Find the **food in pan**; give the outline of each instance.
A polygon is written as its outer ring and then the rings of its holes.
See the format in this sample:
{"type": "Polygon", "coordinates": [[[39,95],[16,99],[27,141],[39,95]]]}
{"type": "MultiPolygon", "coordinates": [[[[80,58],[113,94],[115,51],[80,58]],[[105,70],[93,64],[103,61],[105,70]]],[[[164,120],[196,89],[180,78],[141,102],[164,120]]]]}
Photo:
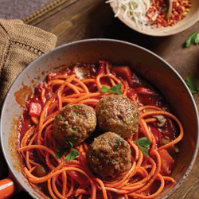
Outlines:
{"type": "Polygon", "coordinates": [[[96,175],[101,177],[102,178],[106,179],[107,178],[113,178],[122,173],[130,169],[132,164],[131,155],[131,151],[130,146],[127,141],[126,141],[120,136],[112,132],[106,132],[94,139],[92,143],[89,147],[87,157],[88,155],[89,164],[96,175]]]}
{"type": "Polygon", "coordinates": [[[140,116],[139,111],[137,105],[128,98],[121,95],[110,95],[103,97],[99,102],[99,103],[97,107],[97,115],[98,123],[99,127],[100,127],[106,131],[111,131],[116,133],[125,138],[132,136],[134,133],[138,131],[138,127],[140,119],[140,116]]]}
{"type": "Polygon", "coordinates": [[[56,115],[54,123],[53,134],[58,144],[64,147],[66,142],[69,141],[76,145],[81,143],[87,139],[91,133],[95,130],[96,126],[96,115],[95,110],[91,107],[87,105],[83,104],[77,104],[75,105],[68,105],[66,106],[56,115]]]}
{"type": "Polygon", "coordinates": [[[175,180],[171,176],[176,154],[179,150],[177,143],[183,138],[183,129],[179,120],[171,113],[167,104],[162,96],[153,87],[130,70],[130,66],[115,66],[106,61],[99,61],[99,64],[78,64],[74,66],[68,66],[65,70],[55,73],[49,73],[45,80],[36,87],[33,95],[29,96],[19,127],[19,146],[18,151],[24,163],[23,171],[29,182],[38,185],[42,192],[52,198],[117,198],[121,197],[128,198],[154,198],[160,194],[168,184],[175,184],[175,180]]]}

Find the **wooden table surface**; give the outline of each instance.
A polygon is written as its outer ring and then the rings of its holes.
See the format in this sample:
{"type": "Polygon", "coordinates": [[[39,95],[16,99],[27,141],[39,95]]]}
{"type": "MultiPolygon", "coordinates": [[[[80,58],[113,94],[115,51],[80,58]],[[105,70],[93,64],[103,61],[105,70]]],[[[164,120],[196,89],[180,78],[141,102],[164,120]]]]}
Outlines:
{"type": "MultiPolygon", "coordinates": [[[[196,77],[199,77],[199,46],[193,46],[187,49],[183,47],[184,42],[189,35],[193,32],[199,32],[199,22],[184,32],[172,36],[164,37],[152,37],[140,34],[128,28],[114,16],[109,4],[105,4],[105,0],[73,0],[71,6],[66,2],[65,7],[63,3],[62,8],[58,8],[51,13],[42,18],[33,20],[30,24],[55,34],[58,38],[57,46],[66,43],[82,39],[93,38],[111,38],[123,40],[131,42],[147,48],[158,54],[174,67],[180,74],[184,78],[188,75],[196,77]]],[[[191,172],[182,185],[169,199],[199,199],[199,155],[191,172]]],[[[199,111],[199,95],[194,95],[197,106],[199,111]]]]}

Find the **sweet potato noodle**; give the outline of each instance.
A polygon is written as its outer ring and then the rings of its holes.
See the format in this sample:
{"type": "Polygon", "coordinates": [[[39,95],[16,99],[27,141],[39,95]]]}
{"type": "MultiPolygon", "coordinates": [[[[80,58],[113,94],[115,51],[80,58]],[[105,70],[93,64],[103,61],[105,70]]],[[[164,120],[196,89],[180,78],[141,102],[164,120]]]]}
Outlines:
{"type": "Polygon", "coordinates": [[[99,67],[91,64],[68,67],[64,70],[58,73],[51,73],[47,76],[46,81],[40,83],[35,89],[34,95],[30,96],[19,127],[20,141],[18,150],[24,162],[24,166],[23,170],[24,174],[31,183],[36,184],[44,193],[52,198],[89,198],[93,199],[98,198],[145,198],[154,198],[162,192],[166,184],[174,184],[176,180],[171,177],[171,173],[174,162],[176,152],[179,148],[175,145],[183,138],[183,129],[180,122],[169,110],[161,95],[147,83],[139,78],[132,72],[128,66],[113,66],[109,63],[105,61],[99,61],[99,67]],[[141,117],[139,127],[139,131],[129,138],[127,140],[131,147],[132,167],[127,171],[119,175],[113,179],[101,179],[95,174],[91,170],[87,161],[88,142],[86,141],[73,148],[78,150],[79,154],[76,158],[69,161],[65,158],[68,152],[64,153],[61,158],[56,158],[57,148],[57,144],[52,134],[53,130],[53,124],[55,117],[65,105],[82,103],[91,106],[95,109],[100,99],[106,95],[114,94],[110,92],[102,92],[102,86],[110,88],[120,83],[122,95],[126,96],[138,105],[141,117]],[[143,137],[147,137],[150,141],[151,145],[148,151],[149,156],[146,156],[135,141],[143,137]],[[84,76],[79,77],[75,69],[84,72],[84,76]]]}

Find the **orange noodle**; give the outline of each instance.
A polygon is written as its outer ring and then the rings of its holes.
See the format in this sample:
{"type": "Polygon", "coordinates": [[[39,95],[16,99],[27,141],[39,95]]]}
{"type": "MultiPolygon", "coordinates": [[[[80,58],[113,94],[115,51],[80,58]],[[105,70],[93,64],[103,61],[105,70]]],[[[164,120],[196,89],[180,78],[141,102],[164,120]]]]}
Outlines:
{"type": "Polygon", "coordinates": [[[93,199],[100,198],[104,199],[122,197],[126,199],[137,198],[154,198],[160,194],[168,183],[175,184],[175,180],[171,176],[172,167],[174,162],[174,153],[177,143],[183,138],[183,128],[181,123],[178,118],[169,112],[168,106],[161,102],[162,97],[145,82],[140,80],[129,70],[128,66],[119,66],[117,69],[108,62],[104,61],[99,61],[99,68],[95,67],[94,73],[87,74],[87,76],[79,78],[73,67],[57,73],[53,73],[49,74],[46,81],[42,82],[36,89],[34,94],[27,103],[27,109],[23,116],[20,132],[21,139],[18,151],[24,161],[24,166],[23,170],[24,174],[31,183],[36,184],[40,184],[45,194],[52,198],[80,198],[89,198],[93,199]],[[132,166],[129,170],[112,179],[101,179],[90,170],[86,155],[89,149],[86,141],[72,148],[78,150],[79,154],[75,159],[68,161],[65,158],[68,152],[66,152],[59,158],[57,158],[57,144],[53,136],[53,124],[55,117],[65,105],[83,103],[92,106],[95,110],[102,96],[114,94],[101,91],[104,85],[109,89],[120,84],[122,95],[126,96],[138,105],[141,117],[140,120],[139,131],[126,140],[129,144],[131,148],[131,152],[132,166]],[[143,137],[147,137],[150,142],[150,146],[147,157],[135,141],[143,137]],[[31,102],[39,103],[41,110],[40,112],[30,116],[28,112],[31,102]],[[39,175],[36,171],[40,168],[43,168],[43,173],[39,175]]]}

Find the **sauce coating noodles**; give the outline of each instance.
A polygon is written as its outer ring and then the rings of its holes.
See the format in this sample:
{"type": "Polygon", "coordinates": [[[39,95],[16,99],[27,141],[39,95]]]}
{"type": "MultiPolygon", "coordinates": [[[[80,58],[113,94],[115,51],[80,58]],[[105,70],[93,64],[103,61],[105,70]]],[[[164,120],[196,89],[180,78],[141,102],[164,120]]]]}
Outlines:
{"type": "Polygon", "coordinates": [[[176,144],[183,138],[183,129],[181,123],[174,115],[169,112],[167,107],[158,93],[146,83],[142,81],[132,72],[128,66],[113,66],[105,61],[99,61],[99,67],[92,65],[81,65],[67,68],[66,70],[58,73],[50,73],[45,81],[40,83],[35,89],[34,95],[29,97],[19,128],[20,138],[20,146],[18,150],[24,161],[24,166],[23,170],[24,174],[31,183],[39,185],[44,193],[52,198],[89,198],[93,199],[98,198],[116,198],[122,195],[124,199],[137,198],[154,198],[162,192],[167,182],[175,184],[175,180],[170,176],[174,162],[175,151],[178,150],[176,144]],[[106,92],[102,92],[102,87],[105,86],[109,89],[120,83],[122,95],[127,97],[138,105],[141,117],[139,127],[139,131],[129,138],[127,140],[131,148],[132,168],[113,179],[102,180],[90,170],[87,159],[88,146],[88,142],[86,141],[77,146],[71,146],[78,151],[79,155],[68,162],[65,158],[69,152],[64,152],[60,158],[57,158],[58,146],[52,134],[53,130],[53,124],[55,117],[64,106],[81,103],[91,106],[95,109],[99,101],[103,96],[113,94],[106,92]],[[150,141],[151,145],[148,151],[149,156],[147,157],[135,141],[143,137],[147,137],[150,141]],[[80,77],[76,71],[77,67],[79,71],[84,72],[84,76],[80,77]],[[175,125],[179,126],[176,129],[175,125]]]}

